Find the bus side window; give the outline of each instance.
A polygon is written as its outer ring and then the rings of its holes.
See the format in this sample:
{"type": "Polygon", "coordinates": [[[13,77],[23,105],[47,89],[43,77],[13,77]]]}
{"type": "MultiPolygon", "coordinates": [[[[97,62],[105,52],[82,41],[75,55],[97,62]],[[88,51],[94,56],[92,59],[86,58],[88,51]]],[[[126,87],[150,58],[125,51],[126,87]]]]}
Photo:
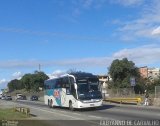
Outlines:
{"type": "Polygon", "coordinates": [[[66,88],[66,94],[69,95],[71,94],[70,89],[71,88],[66,88]]]}
{"type": "Polygon", "coordinates": [[[61,79],[57,79],[55,86],[55,88],[62,88],[62,80],[61,79]]]}
{"type": "Polygon", "coordinates": [[[62,78],[62,88],[66,88],[66,82],[65,78],[62,78]]]}
{"type": "Polygon", "coordinates": [[[64,77],[62,81],[63,85],[63,88],[66,88],[66,94],[69,95],[71,94],[70,90],[70,86],[69,82],[68,77],[64,77]]]}
{"type": "Polygon", "coordinates": [[[52,89],[54,89],[55,88],[56,80],[52,80],[51,86],[52,84],[52,89]]]}
{"type": "Polygon", "coordinates": [[[51,88],[50,87],[49,85],[45,85],[45,88],[46,90],[51,88]]]}
{"type": "Polygon", "coordinates": [[[68,77],[64,77],[62,80],[62,88],[69,88],[70,87],[68,77]]]}
{"type": "Polygon", "coordinates": [[[73,84],[74,84],[74,78],[70,77],[68,78],[70,83],[73,84]]]}
{"type": "Polygon", "coordinates": [[[68,77],[66,77],[66,88],[69,88],[70,86],[70,82],[68,77]]]}
{"type": "Polygon", "coordinates": [[[71,93],[73,93],[75,89],[74,86],[74,84],[71,84],[71,93]]]}
{"type": "Polygon", "coordinates": [[[51,89],[51,85],[48,85],[48,89],[51,89]]]}

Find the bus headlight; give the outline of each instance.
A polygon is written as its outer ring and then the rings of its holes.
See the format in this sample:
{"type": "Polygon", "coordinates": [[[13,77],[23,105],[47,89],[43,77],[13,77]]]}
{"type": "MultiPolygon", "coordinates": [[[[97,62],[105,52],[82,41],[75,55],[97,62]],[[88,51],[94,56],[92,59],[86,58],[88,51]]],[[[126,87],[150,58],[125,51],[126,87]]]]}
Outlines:
{"type": "Polygon", "coordinates": [[[88,103],[99,102],[102,100],[100,99],[93,99],[89,100],[83,100],[80,102],[84,103],[88,103]]]}

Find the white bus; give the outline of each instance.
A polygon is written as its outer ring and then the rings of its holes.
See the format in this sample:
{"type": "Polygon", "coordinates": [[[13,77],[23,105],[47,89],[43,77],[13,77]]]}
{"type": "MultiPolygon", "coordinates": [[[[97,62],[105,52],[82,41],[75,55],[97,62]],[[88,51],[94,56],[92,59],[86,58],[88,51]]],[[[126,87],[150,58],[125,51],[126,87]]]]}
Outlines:
{"type": "Polygon", "coordinates": [[[58,106],[65,107],[69,107],[70,110],[74,110],[76,108],[80,109],[81,108],[87,108],[94,107],[94,108],[98,107],[102,105],[102,95],[99,88],[100,88],[99,81],[98,77],[91,74],[85,73],[80,73],[82,72],[78,73],[67,74],[57,78],[47,80],[44,82],[45,86],[44,97],[45,104],[51,107],[58,106]]]}

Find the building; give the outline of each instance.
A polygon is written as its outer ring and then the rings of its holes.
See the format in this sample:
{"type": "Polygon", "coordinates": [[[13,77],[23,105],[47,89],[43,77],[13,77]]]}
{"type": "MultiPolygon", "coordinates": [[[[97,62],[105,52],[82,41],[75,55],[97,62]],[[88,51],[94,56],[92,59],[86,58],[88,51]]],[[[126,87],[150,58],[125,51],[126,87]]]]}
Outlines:
{"type": "Polygon", "coordinates": [[[151,80],[157,79],[160,75],[160,68],[149,68],[146,66],[142,67],[140,67],[139,70],[141,77],[150,79],[151,80]]]}
{"type": "Polygon", "coordinates": [[[148,67],[146,66],[142,67],[140,67],[139,70],[141,77],[146,78],[148,78],[148,67]]]}
{"type": "Polygon", "coordinates": [[[160,68],[148,68],[148,78],[152,80],[157,79],[160,75],[160,68]]]}
{"type": "Polygon", "coordinates": [[[99,80],[101,85],[101,90],[103,97],[103,98],[107,97],[107,91],[109,79],[110,79],[109,76],[105,75],[98,75],[99,80]]]}

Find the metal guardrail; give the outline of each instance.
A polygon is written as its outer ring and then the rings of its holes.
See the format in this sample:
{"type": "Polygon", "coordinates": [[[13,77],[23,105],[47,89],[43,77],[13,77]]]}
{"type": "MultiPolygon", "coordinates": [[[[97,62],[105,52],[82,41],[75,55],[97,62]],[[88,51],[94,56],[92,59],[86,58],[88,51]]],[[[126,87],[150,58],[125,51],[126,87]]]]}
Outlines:
{"type": "Polygon", "coordinates": [[[30,109],[29,108],[21,107],[17,107],[13,109],[17,112],[20,112],[26,114],[28,117],[30,114],[30,109]]]}
{"type": "Polygon", "coordinates": [[[141,98],[108,98],[103,101],[106,101],[112,102],[125,103],[134,103],[139,104],[143,101],[142,100],[141,98]]]}

